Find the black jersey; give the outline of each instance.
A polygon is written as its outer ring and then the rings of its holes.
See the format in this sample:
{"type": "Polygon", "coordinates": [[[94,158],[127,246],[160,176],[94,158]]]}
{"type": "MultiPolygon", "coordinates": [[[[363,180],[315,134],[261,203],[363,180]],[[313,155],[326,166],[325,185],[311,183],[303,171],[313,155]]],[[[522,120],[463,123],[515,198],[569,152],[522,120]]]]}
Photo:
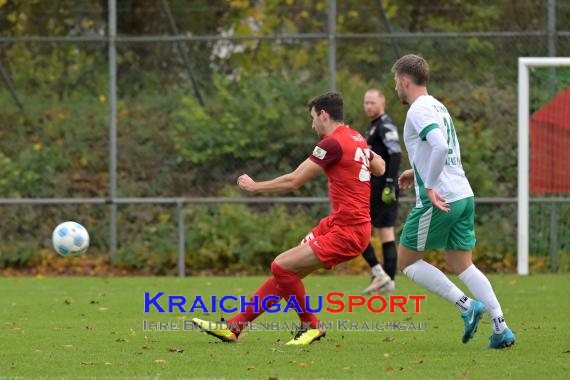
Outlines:
{"type": "Polygon", "coordinates": [[[367,143],[374,152],[381,156],[386,163],[386,172],[383,177],[394,179],[397,184],[397,179],[400,161],[401,161],[401,149],[398,132],[397,128],[391,119],[387,114],[384,114],[372,121],[366,133],[367,143]]]}

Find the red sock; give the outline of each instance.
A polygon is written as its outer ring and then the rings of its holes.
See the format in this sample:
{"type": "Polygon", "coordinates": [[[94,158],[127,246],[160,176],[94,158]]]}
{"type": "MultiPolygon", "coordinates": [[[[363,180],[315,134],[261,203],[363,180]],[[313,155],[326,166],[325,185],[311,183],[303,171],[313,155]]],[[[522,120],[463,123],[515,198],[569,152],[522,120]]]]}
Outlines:
{"type": "Polygon", "coordinates": [[[286,270],[274,262],[272,264],[272,272],[281,292],[280,295],[284,298],[288,300],[290,296],[294,295],[303,313],[298,313],[299,319],[314,329],[318,328],[318,323],[319,321],[315,313],[306,312],[306,304],[305,300],[306,290],[300,277],[296,273],[286,270]]]}
{"type": "Polygon", "coordinates": [[[245,326],[246,323],[254,320],[263,313],[262,302],[264,298],[270,295],[274,295],[280,297],[279,300],[271,300],[266,303],[267,307],[270,307],[281,300],[281,291],[274,277],[272,276],[261,285],[254,293],[250,300],[250,301],[254,301],[254,296],[258,295],[258,312],[254,312],[254,306],[246,306],[245,312],[239,314],[228,320],[230,331],[231,331],[238,335],[245,326]]]}

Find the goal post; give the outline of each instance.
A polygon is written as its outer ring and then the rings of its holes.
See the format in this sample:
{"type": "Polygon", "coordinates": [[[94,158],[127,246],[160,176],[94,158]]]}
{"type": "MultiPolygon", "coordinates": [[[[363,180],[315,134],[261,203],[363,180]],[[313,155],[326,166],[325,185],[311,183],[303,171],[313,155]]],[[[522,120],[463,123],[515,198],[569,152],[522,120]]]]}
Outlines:
{"type": "Polygon", "coordinates": [[[530,181],[530,99],[529,89],[530,85],[529,69],[536,67],[551,67],[570,66],[570,57],[520,57],[518,60],[518,193],[517,208],[518,212],[517,237],[517,271],[519,275],[528,275],[529,271],[529,205],[530,197],[529,193],[530,181]]]}

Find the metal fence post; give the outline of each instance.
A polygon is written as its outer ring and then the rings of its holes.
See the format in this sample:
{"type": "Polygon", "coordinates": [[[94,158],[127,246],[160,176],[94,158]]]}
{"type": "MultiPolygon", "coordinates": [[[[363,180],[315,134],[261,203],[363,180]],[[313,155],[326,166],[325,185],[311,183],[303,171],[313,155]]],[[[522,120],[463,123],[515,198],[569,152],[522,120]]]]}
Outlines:
{"type": "Polygon", "coordinates": [[[548,55],[553,57],[556,56],[556,0],[548,0],[548,17],[547,15],[548,23],[548,28],[547,32],[548,40],[548,55]]]}
{"type": "Polygon", "coordinates": [[[109,188],[110,205],[109,248],[111,261],[114,265],[116,259],[117,241],[117,205],[115,201],[117,194],[117,179],[116,175],[117,167],[117,144],[116,140],[117,134],[117,127],[116,123],[117,111],[117,99],[116,76],[117,69],[116,64],[116,35],[117,31],[116,14],[116,0],[109,0],[109,12],[108,16],[109,28],[108,43],[109,65],[109,97],[110,113],[109,138],[110,142],[109,163],[109,179],[110,177],[109,188]]]}
{"type": "MultiPolygon", "coordinates": [[[[557,204],[553,202],[551,205],[549,253],[550,259],[550,269],[552,272],[556,272],[558,268],[558,229],[557,218],[558,220],[557,211],[557,204]]],[[[556,0],[548,0],[548,17],[547,15],[548,23],[547,31],[548,41],[548,56],[552,57],[556,57],[556,0]]],[[[554,98],[557,92],[556,68],[552,67],[550,70],[550,81],[552,97],[554,98]]]]}
{"type": "MultiPolygon", "coordinates": [[[[548,0],[547,7],[547,41],[548,57],[555,57],[556,55],[556,0],[548,0]]],[[[550,81],[552,96],[554,97],[557,91],[556,67],[549,68],[550,73],[550,81]]]]}
{"type": "Polygon", "coordinates": [[[182,200],[178,200],[176,204],[177,205],[178,223],[178,277],[185,277],[185,225],[184,204],[182,200]]]}
{"type": "Polygon", "coordinates": [[[329,0],[328,5],[328,40],[329,44],[328,49],[328,56],[329,78],[329,87],[330,91],[336,91],[336,19],[336,15],[337,5],[336,0],[329,0]]]}

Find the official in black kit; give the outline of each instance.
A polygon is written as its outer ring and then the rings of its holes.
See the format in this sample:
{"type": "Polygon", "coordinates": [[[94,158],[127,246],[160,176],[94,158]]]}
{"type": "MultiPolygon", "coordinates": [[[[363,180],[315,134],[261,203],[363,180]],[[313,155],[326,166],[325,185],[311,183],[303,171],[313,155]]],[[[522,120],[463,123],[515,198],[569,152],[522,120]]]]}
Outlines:
{"type": "Polygon", "coordinates": [[[382,242],[383,256],[383,267],[379,264],[373,247],[370,243],[362,255],[371,268],[373,278],[370,286],[363,291],[364,294],[387,293],[395,290],[395,277],[397,269],[397,252],[394,231],[394,227],[397,219],[399,198],[398,179],[401,156],[401,150],[398,129],[386,112],[386,100],[384,94],[378,89],[369,89],[364,95],[364,109],[371,121],[365,136],[369,146],[372,150],[383,158],[386,163],[386,172],[382,177],[371,177],[371,199],[370,212],[374,233],[378,234],[382,242]]]}

